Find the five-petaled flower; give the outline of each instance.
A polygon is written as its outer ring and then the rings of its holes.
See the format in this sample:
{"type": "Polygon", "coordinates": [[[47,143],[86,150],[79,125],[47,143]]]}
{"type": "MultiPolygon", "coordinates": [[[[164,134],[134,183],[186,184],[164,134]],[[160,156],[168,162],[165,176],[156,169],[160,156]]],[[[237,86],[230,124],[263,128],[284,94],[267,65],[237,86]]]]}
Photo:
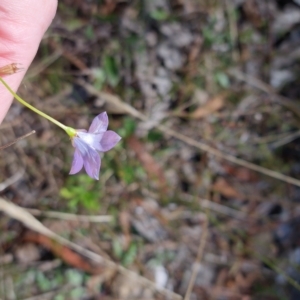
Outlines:
{"type": "Polygon", "coordinates": [[[111,130],[107,130],[108,124],[108,117],[106,112],[104,112],[95,117],[90,127],[88,132],[85,130],[77,130],[75,135],[72,139],[72,143],[75,149],[72,165],[70,172],[70,174],[75,174],[79,172],[82,168],[84,166],[86,173],[92,178],[99,180],[99,175],[101,163],[101,159],[98,152],[105,152],[111,149],[119,142],[121,138],[118,134],[111,130]]]}

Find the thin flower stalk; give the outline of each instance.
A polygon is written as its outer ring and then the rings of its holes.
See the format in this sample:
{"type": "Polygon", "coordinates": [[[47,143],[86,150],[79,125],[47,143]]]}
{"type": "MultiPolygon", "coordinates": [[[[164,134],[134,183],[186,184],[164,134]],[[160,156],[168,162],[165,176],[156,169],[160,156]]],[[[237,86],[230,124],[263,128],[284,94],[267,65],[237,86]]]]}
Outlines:
{"type": "MultiPolygon", "coordinates": [[[[70,174],[76,174],[84,167],[87,174],[92,178],[98,180],[101,164],[101,158],[99,154],[108,151],[114,147],[122,139],[115,131],[107,130],[109,121],[106,111],[95,117],[88,131],[84,130],[85,129],[76,130],[63,124],[31,105],[12,90],[10,86],[0,77],[0,81],[13,96],[18,101],[23,105],[43,117],[60,127],[71,137],[72,144],[75,149],[72,165],[70,172],[70,174]]],[[[15,73],[19,70],[17,64],[12,64],[7,66],[0,68],[0,76],[8,75],[15,73]]]]}
{"type": "Polygon", "coordinates": [[[63,124],[55,119],[44,113],[38,109],[31,105],[23,99],[11,89],[9,85],[5,82],[3,78],[0,77],[0,80],[2,83],[6,88],[13,96],[16,100],[26,107],[43,117],[47,119],[61,128],[66,131],[66,132],[70,137],[74,137],[76,133],[76,130],[63,124]]]}

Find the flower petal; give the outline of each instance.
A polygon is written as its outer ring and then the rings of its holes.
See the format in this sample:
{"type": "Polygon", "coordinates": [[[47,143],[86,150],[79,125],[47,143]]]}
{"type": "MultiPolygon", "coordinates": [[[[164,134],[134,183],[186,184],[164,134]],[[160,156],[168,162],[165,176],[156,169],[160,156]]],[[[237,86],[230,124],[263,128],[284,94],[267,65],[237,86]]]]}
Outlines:
{"type": "Polygon", "coordinates": [[[100,171],[101,161],[99,153],[93,149],[90,149],[89,153],[84,160],[84,166],[87,173],[90,177],[95,179],[98,180],[99,180],[99,175],[100,171]]]}
{"type": "Polygon", "coordinates": [[[91,133],[97,134],[98,133],[103,133],[107,130],[108,126],[108,117],[106,112],[103,112],[94,118],[88,132],[91,133]]]}
{"type": "Polygon", "coordinates": [[[87,173],[90,177],[98,180],[99,179],[99,175],[101,162],[100,157],[97,151],[79,137],[75,137],[73,140],[73,143],[76,148],[80,153],[82,157],[84,166],[87,173]]]}
{"type": "Polygon", "coordinates": [[[110,130],[105,132],[104,133],[100,142],[100,147],[102,149],[98,151],[105,152],[113,148],[121,139],[121,138],[118,134],[113,131],[110,130]]]}
{"type": "Polygon", "coordinates": [[[69,174],[75,174],[77,173],[82,169],[83,165],[83,159],[81,155],[81,154],[78,149],[75,149],[74,155],[73,157],[72,166],[70,171],[69,174]]]}
{"type": "Polygon", "coordinates": [[[101,151],[102,148],[101,147],[100,142],[102,138],[104,133],[95,134],[82,132],[77,132],[77,136],[84,142],[91,147],[99,151],[101,151]]]}

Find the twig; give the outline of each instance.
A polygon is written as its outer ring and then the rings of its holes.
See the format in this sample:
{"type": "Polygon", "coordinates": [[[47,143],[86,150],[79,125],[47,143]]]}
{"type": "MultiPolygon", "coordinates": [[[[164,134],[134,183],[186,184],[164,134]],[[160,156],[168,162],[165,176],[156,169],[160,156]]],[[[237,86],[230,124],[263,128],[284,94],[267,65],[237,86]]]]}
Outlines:
{"type": "Polygon", "coordinates": [[[63,51],[62,50],[58,50],[56,51],[45,59],[40,63],[33,68],[30,69],[25,79],[27,80],[36,76],[42,72],[58,59],[62,54],[63,51]]]}
{"type": "MultiPolygon", "coordinates": [[[[229,154],[224,153],[202,142],[197,141],[189,137],[171,129],[163,125],[156,125],[155,127],[164,133],[170,136],[182,141],[191,146],[193,146],[205,152],[207,152],[215,156],[260,173],[287,183],[295,185],[300,187],[300,180],[294,178],[266,168],[262,167],[229,154]]],[[[103,92],[97,90],[91,85],[87,83],[82,80],[78,80],[77,83],[84,87],[85,89],[93,95],[103,98],[104,100],[117,106],[122,108],[126,113],[143,121],[147,121],[149,119],[147,117],[128,104],[123,102],[119,97],[103,92]]]]}
{"type": "Polygon", "coordinates": [[[39,300],[43,299],[41,300],[55,299],[55,296],[60,292],[61,294],[61,291],[50,291],[52,292],[48,292],[44,293],[34,296],[27,298],[21,299],[24,300],[39,300]]]}
{"type": "Polygon", "coordinates": [[[236,157],[232,155],[224,153],[216,149],[201,142],[196,141],[189,137],[179,133],[162,125],[159,125],[156,127],[163,131],[169,135],[175,137],[180,140],[192,146],[194,146],[201,150],[209,153],[213,155],[231,162],[247,168],[260,173],[277,179],[300,187],[300,180],[291,177],[269,169],[260,166],[236,157]]]}
{"type": "Polygon", "coordinates": [[[35,130],[32,131],[22,136],[7,144],[3,146],[0,146],[0,150],[2,150],[9,147],[10,146],[21,140],[26,138],[35,133],[35,130]]]}
{"type": "Polygon", "coordinates": [[[13,184],[22,178],[22,177],[24,173],[23,169],[22,171],[20,171],[4,181],[5,182],[0,183],[0,192],[4,190],[9,186],[13,184]]]}
{"type": "Polygon", "coordinates": [[[5,281],[5,285],[7,289],[7,291],[5,297],[6,298],[7,296],[7,299],[13,300],[17,299],[16,294],[14,288],[14,284],[13,280],[11,276],[6,276],[5,281]]]}
{"type": "Polygon", "coordinates": [[[199,202],[200,206],[207,209],[220,213],[224,214],[231,217],[238,219],[245,220],[249,217],[246,213],[243,212],[214,202],[207,199],[198,198],[188,194],[182,194],[182,197],[188,201],[191,201],[195,199],[199,202]]]}
{"type": "Polygon", "coordinates": [[[266,257],[262,257],[258,255],[256,255],[257,258],[261,260],[268,266],[276,272],[284,277],[293,287],[299,291],[300,291],[300,285],[298,282],[288,275],[273,263],[270,259],[266,257]]]}
{"type": "Polygon", "coordinates": [[[52,231],[47,228],[26,210],[0,197],[0,211],[2,211],[12,218],[13,218],[23,223],[26,227],[54,240],[59,243],[72,249],[76,251],[83,256],[88,258],[97,263],[103,264],[109,267],[118,271],[124,275],[129,276],[140,282],[142,284],[148,287],[165,296],[169,299],[176,299],[180,300],[183,298],[181,296],[175,293],[164,288],[158,288],[155,283],[146,278],[141,276],[106,258],[96,253],[86,249],[58,235],[52,231]]]}
{"type": "Polygon", "coordinates": [[[290,110],[300,118],[300,110],[297,104],[293,101],[286,97],[279,95],[275,89],[271,86],[260,80],[250,75],[243,73],[236,69],[228,70],[228,74],[234,77],[235,79],[246,82],[246,83],[263,92],[272,96],[275,102],[286,108],[290,110]]]}
{"type": "Polygon", "coordinates": [[[273,149],[273,144],[277,145],[277,141],[279,143],[281,143],[281,141],[291,141],[296,138],[300,136],[300,130],[293,132],[286,132],[274,134],[266,136],[258,137],[253,137],[250,142],[252,145],[261,144],[269,144],[273,149]]]}
{"type": "Polygon", "coordinates": [[[86,222],[101,223],[111,222],[112,220],[112,216],[104,215],[90,215],[92,216],[86,215],[79,215],[54,211],[42,211],[37,209],[33,209],[23,208],[30,213],[35,216],[43,216],[65,220],[76,221],[86,222]]]}
{"type": "Polygon", "coordinates": [[[208,232],[208,219],[206,216],[205,221],[203,228],[203,232],[202,232],[200,241],[197,253],[197,256],[195,261],[193,265],[193,269],[192,273],[188,286],[184,299],[185,300],[189,300],[191,295],[192,290],[194,286],[196,278],[197,275],[199,270],[199,266],[203,256],[204,250],[206,244],[208,232]]]}
{"type": "Polygon", "coordinates": [[[21,300],[47,300],[54,299],[56,295],[64,293],[69,291],[75,288],[74,287],[73,285],[67,284],[61,288],[56,290],[44,293],[38,295],[23,299],[21,300]]]}
{"type": "Polygon", "coordinates": [[[237,52],[236,42],[238,38],[238,33],[237,24],[234,7],[233,6],[231,1],[227,0],[225,0],[225,8],[227,15],[229,27],[229,32],[231,43],[232,51],[231,49],[232,55],[232,57],[235,62],[237,62],[239,57],[238,50],[237,52]]]}
{"type": "Polygon", "coordinates": [[[234,77],[238,80],[243,81],[256,88],[268,94],[276,94],[276,92],[271,86],[252,76],[247,74],[243,73],[236,69],[233,69],[228,71],[229,75],[233,76],[234,77]]]}
{"type": "Polygon", "coordinates": [[[297,131],[292,133],[291,133],[280,139],[271,143],[270,146],[273,149],[277,148],[289,143],[298,138],[299,138],[300,134],[300,130],[297,131]]]}

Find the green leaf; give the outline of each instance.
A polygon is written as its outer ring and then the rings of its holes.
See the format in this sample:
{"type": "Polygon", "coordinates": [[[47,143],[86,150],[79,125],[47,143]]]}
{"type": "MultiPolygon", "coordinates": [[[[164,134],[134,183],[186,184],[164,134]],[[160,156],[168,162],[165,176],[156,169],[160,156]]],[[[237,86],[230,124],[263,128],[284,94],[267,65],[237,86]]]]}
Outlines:
{"type": "Polygon", "coordinates": [[[118,85],[120,79],[119,76],[119,72],[117,64],[115,58],[111,56],[104,56],[103,65],[104,72],[107,80],[109,84],[113,87],[117,86],[117,83],[118,85]]]}
{"type": "Polygon", "coordinates": [[[68,199],[72,198],[73,194],[66,188],[62,188],[60,191],[60,196],[64,198],[68,199]]]}
{"type": "Polygon", "coordinates": [[[46,292],[44,291],[49,291],[52,287],[51,281],[41,272],[39,270],[36,275],[36,281],[38,286],[41,291],[46,292]]]}
{"type": "Polygon", "coordinates": [[[122,262],[124,266],[126,266],[131,265],[134,261],[136,257],[138,248],[136,243],[132,243],[129,248],[125,253],[123,256],[122,262]]]}
{"type": "Polygon", "coordinates": [[[150,13],[150,17],[155,20],[159,21],[163,21],[167,19],[169,16],[168,12],[167,12],[164,10],[160,8],[155,10],[154,10],[150,13]]]}
{"type": "Polygon", "coordinates": [[[135,180],[135,168],[133,166],[127,165],[126,167],[126,165],[122,167],[121,171],[121,175],[122,179],[127,183],[125,184],[130,184],[134,182],[135,180]]]}
{"type": "Polygon", "coordinates": [[[115,256],[116,257],[120,259],[122,256],[123,251],[122,246],[119,240],[118,239],[114,239],[112,244],[113,250],[113,252],[115,256]]]}
{"type": "Polygon", "coordinates": [[[65,199],[69,200],[68,205],[72,211],[76,211],[79,205],[83,206],[85,208],[90,211],[96,211],[100,209],[100,200],[103,193],[102,186],[92,179],[86,175],[76,175],[78,176],[69,177],[67,181],[65,186],[60,191],[60,196],[65,199]]]}
{"type": "Polygon", "coordinates": [[[229,78],[228,77],[225,73],[221,72],[217,72],[215,75],[215,79],[218,84],[222,87],[224,88],[228,88],[230,84],[229,78]]]}
{"type": "Polygon", "coordinates": [[[78,286],[82,285],[84,277],[83,273],[80,272],[74,269],[71,269],[66,271],[66,276],[68,283],[74,286],[78,286]]]}
{"type": "Polygon", "coordinates": [[[83,27],[84,25],[84,21],[78,18],[72,18],[68,19],[68,20],[64,22],[64,26],[68,29],[67,30],[71,32],[79,29],[83,27]]]}
{"type": "Polygon", "coordinates": [[[124,120],[123,126],[124,132],[123,137],[128,137],[132,135],[135,131],[136,127],[136,122],[133,118],[127,117],[124,120]]]}
{"type": "Polygon", "coordinates": [[[94,26],[90,25],[86,27],[85,31],[85,35],[88,40],[93,40],[95,36],[93,27],[94,26]]]}
{"type": "Polygon", "coordinates": [[[100,68],[98,68],[93,71],[94,79],[94,85],[97,90],[101,90],[102,89],[104,84],[106,80],[106,78],[104,70],[100,68]]]}
{"type": "Polygon", "coordinates": [[[155,130],[151,130],[148,134],[148,140],[151,142],[155,142],[163,139],[163,134],[160,132],[155,130]]]}
{"type": "Polygon", "coordinates": [[[83,299],[83,297],[85,294],[85,288],[80,286],[75,288],[70,292],[70,295],[71,299],[78,300],[83,299]]]}

